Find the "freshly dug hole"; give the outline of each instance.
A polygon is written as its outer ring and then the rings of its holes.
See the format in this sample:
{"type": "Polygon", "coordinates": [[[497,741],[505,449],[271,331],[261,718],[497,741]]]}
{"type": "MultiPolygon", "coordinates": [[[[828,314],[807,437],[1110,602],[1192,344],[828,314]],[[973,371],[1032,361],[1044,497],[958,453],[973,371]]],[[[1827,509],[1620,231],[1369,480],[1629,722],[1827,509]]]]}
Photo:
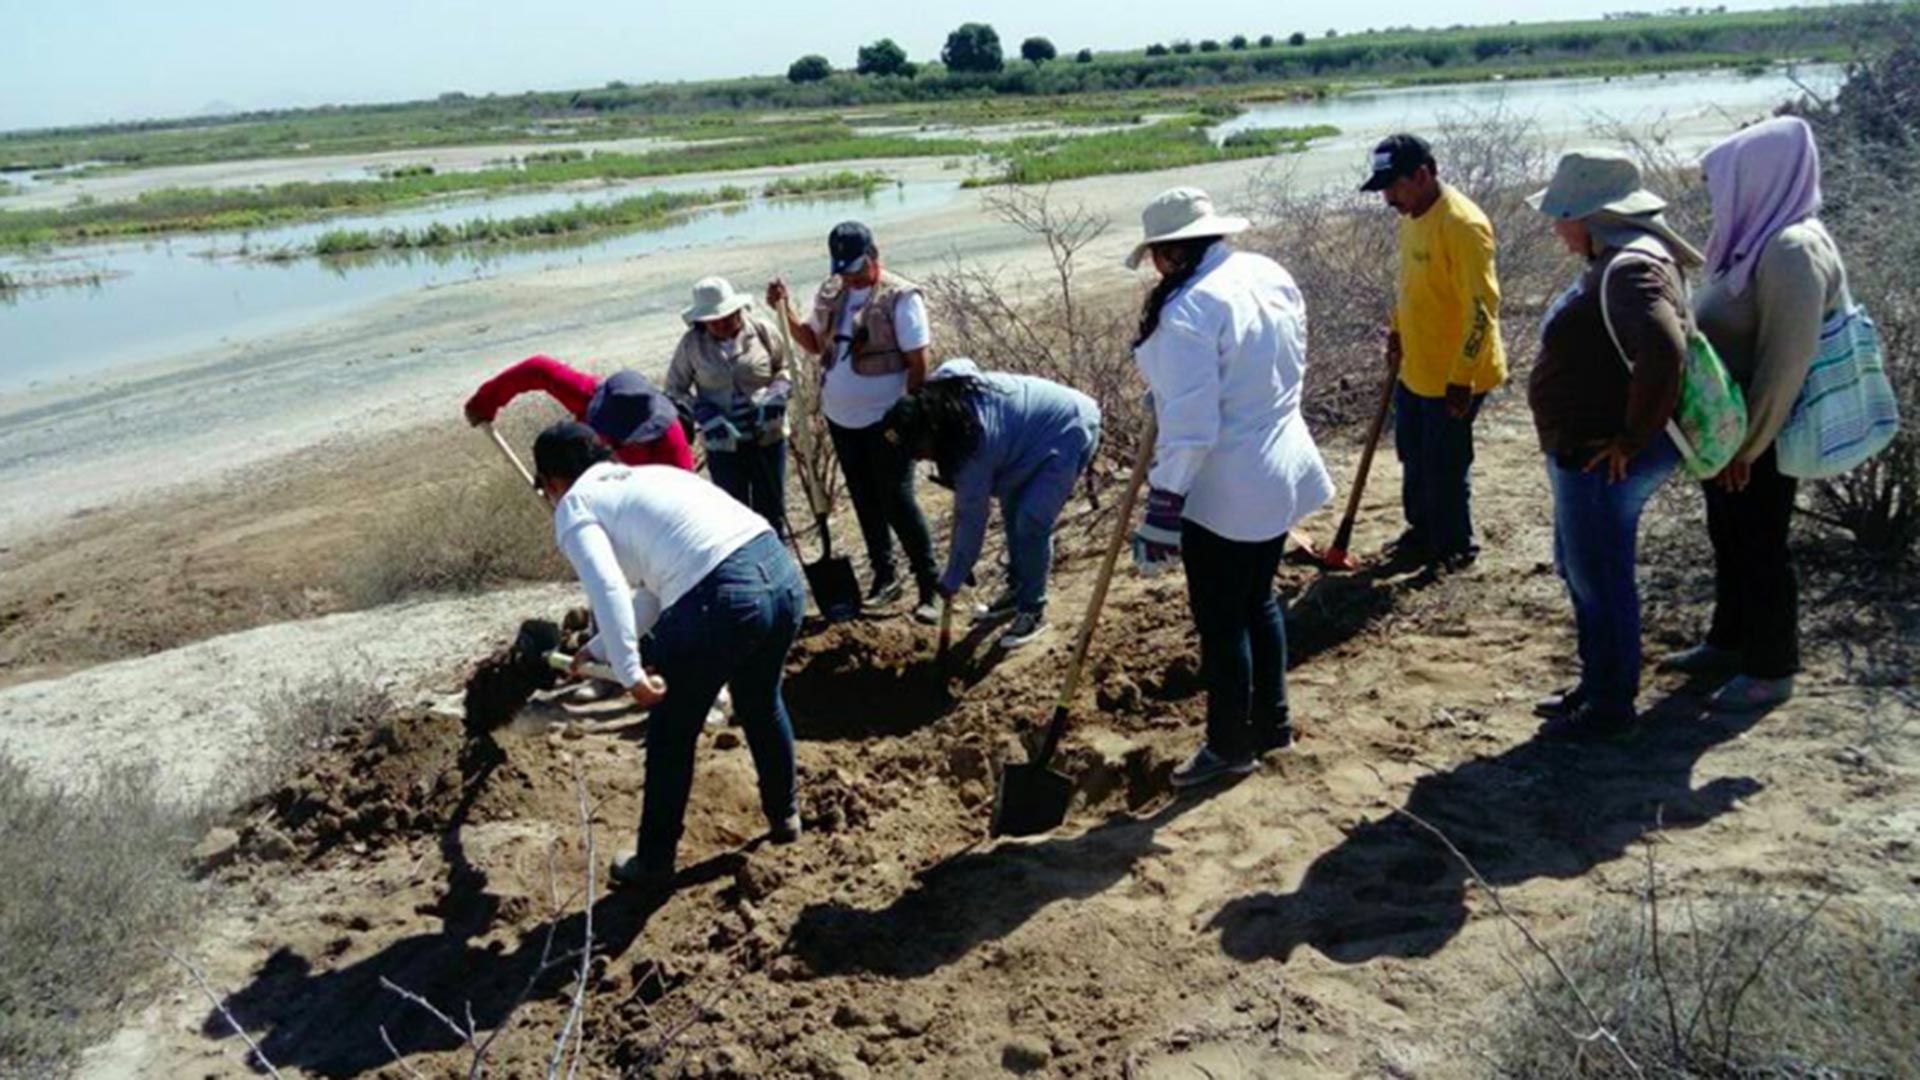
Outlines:
{"type": "Polygon", "coordinates": [[[902,619],[889,622],[856,622],[837,624],[796,644],[785,684],[785,695],[797,737],[803,740],[838,741],[906,735],[937,720],[950,710],[956,701],[948,673],[935,658],[933,645],[902,619]]]}

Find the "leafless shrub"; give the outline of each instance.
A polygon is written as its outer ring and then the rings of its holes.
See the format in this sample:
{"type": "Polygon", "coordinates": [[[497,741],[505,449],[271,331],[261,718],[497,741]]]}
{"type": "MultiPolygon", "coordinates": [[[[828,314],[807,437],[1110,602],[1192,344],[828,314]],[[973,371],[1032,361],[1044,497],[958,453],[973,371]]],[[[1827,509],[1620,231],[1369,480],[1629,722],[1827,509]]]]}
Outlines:
{"type": "Polygon", "coordinates": [[[1561,951],[1569,981],[1560,985],[1544,981],[1502,1010],[1486,1035],[1485,1054],[1501,1077],[1665,1077],[1892,1077],[1906,1075],[1920,1055],[1920,999],[1912,991],[1920,972],[1920,924],[1911,908],[1833,914],[1824,902],[1790,902],[1743,896],[1702,903],[1666,895],[1650,855],[1647,882],[1638,903],[1603,910],[1591,920],[1581,941],[1561,951]],[[1567,1023],[1587,1014],[1574,999],[1575,989],[1603,1015],[1627,1057],[1612,1056],[1565,1034],[1567,1023]]]}
{"type": "Polygon", "coordinates": [[[1046,244],[1050,268],[1043,277],[1013,278],[996,270],[956,259],[927,282],[928,295],[942,321],[948,354],[969,356],[987,368],[1039,376],[1070,385],[1094,398],[1102,411],[1103,449],[1116,461],[1130,456],[1143,421],[1142,386],[1129,356],[1134,311],[1111,296],[1093,296],[1083,283],[1079,255],[1111,227],[1111,219],[1060,201],[1049,188],[1002,188],[984,196],[987,207],[997,216],[1046,244]]]}
{"type": "MultiPolygon", "coordinates": [[[[1342,426],[1368,416],[1378,400],[1386,327],[1394,299],[1397,259],[1396,217],[1375,196],[1356,193],[1350,183],[1310,188],[1299,181],[1300,162],[1282,158],[1254,183],[1254,198],[1268,224],[1248,245],[1275,257],[1294,275],[1307,299],[1310,331],[1306,415],[1317,426],[1342,426]]],[[[1534,325],[1556,287],[1568,273],[1542,220],[1523,200],[1543,182],[1552,165],[1535,124],[1501,105],[1492,109],[1444,116],[1431,134],[1442,178],[1483,208],[1495,228],[1502,293],[1501,326],[1511,365],[1522,366],[1531,356],[1534,325]]]]}
{"type": "Polygon", "coordinates": [[[1910,553],[1920,541],[1920,288],[1913,271],[1920,262],[1920,225],[1911,209],[1912,180],[1920,174],[1912,150],[1920,141],[1920,114],[1912,106],[1920,100],[1920,39],[1911,22],[1889,26],[1891,45],[1855,63],[1847,81],[1832,102],[1811,106],[1804,113],[1819,138],[1823,162],[1824,221],[1832,231],[1846,264],[1854,299],[1865,305],[1879,326],[1903,418],[1903,430],[1889,449],[1854,472],[1812,486],[1814,510],[1851,534],[1860,548],[1879,553],[1910,553]]]}
{"type": "Polygon", "coordinates": [[[351,663],[339,663],[323,673],[299,682],[282,682],[265,695],[258,706],[263,721],[256,744],[232,780],[235,790],[223,792],[222,802],[238,803],[270,790],[287,780],[304,761],[342,733],[377,722],[394,708],[394,702],[377,677],[370,660],[363,657],[351,663]]]}
{"type": "Polygon", "coordinates": [[[29,775],[26,768],[0,752],[0,821],[5,823],[0,846],[0,998],[0,1076],[61,1076],[76,1053],[109,1033],[115,1012],[136,994],[162,956],[150,943],[174,937],[191,920],[198,898],[181,867],[208,819],[199,808],[175,801],[151,769],[111,769],[83,784],[44,784],[29,775]]]}

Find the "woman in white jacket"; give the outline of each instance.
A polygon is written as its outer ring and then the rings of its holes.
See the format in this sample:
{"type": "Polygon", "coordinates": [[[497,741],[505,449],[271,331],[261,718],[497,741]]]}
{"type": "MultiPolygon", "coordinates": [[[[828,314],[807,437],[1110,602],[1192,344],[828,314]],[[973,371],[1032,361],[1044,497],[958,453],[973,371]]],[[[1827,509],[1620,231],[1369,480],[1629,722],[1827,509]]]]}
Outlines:
{"type": "Polygon", "coordinates": [[[1285,695],[1286,630],[1273,585],[1288,528],[1332,498],[1333,485],[1300,411],[1305,364],[1306,318],[1303,298],[1290,274],[1270,258],[1234,250],[1223,238],[1250,227],[1246,219],[1218,216],[1204,191],[1178,187],[1155,198],[1142,214],[1146,237],[1126,260],[1131,269],[1149,257],[1162,277],[1146,301],[1133,349],[1150,390],[1158,429],[1145,518],[1134,535],[1134,561],[1153,574],[1179,560],[1185,565],[1190,605],[1200,640],[1202,678],[1208,694],[1206,742],[1172,776],[1182,788],[1253,771],[1257,754],[1291,744],[1293,734],[1285,695]]]}

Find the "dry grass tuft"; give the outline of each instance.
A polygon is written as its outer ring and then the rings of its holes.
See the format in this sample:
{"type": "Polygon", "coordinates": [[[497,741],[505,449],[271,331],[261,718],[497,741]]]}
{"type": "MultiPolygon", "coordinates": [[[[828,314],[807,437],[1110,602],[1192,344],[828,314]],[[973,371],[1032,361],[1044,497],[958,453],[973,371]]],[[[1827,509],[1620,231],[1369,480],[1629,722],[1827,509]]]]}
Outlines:
{"type": "Polygon", "coordinates": [[[26,768],[0,752],[0,822],[5,822],[0,856],[0,1042],[0,1076],[61,1076],[75,1053],[109,1033],[113,1015],[164,957],[153,942],[171,937],[189,921],[197,905],[197,893],[181,870],[208,819],[198,806],[183,805],[169,796],[151,769],[127,768],[105,771],[87,784],[47,786],[29,777],[26,768]]]}

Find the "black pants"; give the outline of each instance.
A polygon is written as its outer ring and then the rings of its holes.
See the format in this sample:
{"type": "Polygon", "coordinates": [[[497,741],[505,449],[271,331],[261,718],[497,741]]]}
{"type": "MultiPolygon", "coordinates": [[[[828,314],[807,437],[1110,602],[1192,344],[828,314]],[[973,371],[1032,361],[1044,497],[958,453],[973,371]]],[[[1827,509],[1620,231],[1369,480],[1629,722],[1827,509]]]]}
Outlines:
{"type": "Polygon", "coordinates": [[[1772,448],[1752,465],[1750,483],[1743,491],[1731,494],[1713,482],[1705,485],[1708,527],[1715,555],[1716,602],[1708,643],[1741,653],[1742,673],[1757,678],[1784,678],[1799,669],[1798,608],[1798,579],[1788,541],[1798,481],[1780,474],[1772,448]]]}
{"type": "Polygon", "coordinates": [[[927,588],[936,578],[931,536],[927,522],[914,496],[912,461],[885,438],[885,425],[877,424],[853,430],[829,423],[830,436],[857,516],[876,583],[896,580],[891,533],[898,536],[916,584],[927,588]]]}
{"type": "Polygon", "coordinates": [[[1286,536],[1258,542],[1239,542],[1226,539],[1191,521],[1182,522],[1182,554],[1190,603],[1200,641],[1202,679],[1207,691],[1207,745],[1222,757],[1238,759],[1271,745],[1287,715],[1285,682],[1286,650],[1284,619],[1273,587],[1286,536]]]}

